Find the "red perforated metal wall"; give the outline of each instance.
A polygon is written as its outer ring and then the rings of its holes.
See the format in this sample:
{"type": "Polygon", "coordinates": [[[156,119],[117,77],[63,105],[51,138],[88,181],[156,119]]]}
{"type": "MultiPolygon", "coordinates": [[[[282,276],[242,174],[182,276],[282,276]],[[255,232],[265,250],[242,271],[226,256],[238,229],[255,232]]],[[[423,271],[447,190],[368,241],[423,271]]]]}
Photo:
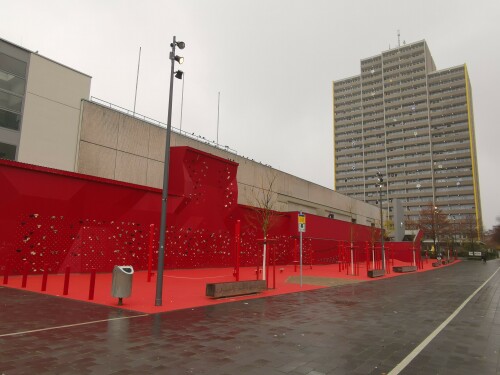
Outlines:
{"type": "MultiPolygon", "coordinates": [[[[61,272],[67,266],[71,266],[72,272],[109,271],[117,264],[131,265],[138,269],[146,269],[149,249],[150,224],[155,224],[153,264],[156,264],[161,198],[161,190],[88,176],[0,160],[0,269],[9,268],[11,273],[21,273],[24,264],[29,263],[31,273],[40,273],[46,267],[52,272],[61,272]]],[[[241,266],[261,264],[262,233],[253,223],[252,217],[254,209],[237,204],[238,192],[236,177],[237,167],[236,163],[187,147],[178,147],[171,150],[165,265],[169,268],[189,268],[235,266],[234,227],[237,219],[241,221],[241,266]]],[[[351,230],[360,244],[370,240],[372,235],[371,228],[308,214],[307,237],[304,241],[304,262],[322,262],[335,257],[335,240],[350,240],[351,230]]],[[[290,263],[296,258],[297,212],[279,214],[270,231],[270,237],[276,239],[269,245],[278,263],[290,263]]]]}

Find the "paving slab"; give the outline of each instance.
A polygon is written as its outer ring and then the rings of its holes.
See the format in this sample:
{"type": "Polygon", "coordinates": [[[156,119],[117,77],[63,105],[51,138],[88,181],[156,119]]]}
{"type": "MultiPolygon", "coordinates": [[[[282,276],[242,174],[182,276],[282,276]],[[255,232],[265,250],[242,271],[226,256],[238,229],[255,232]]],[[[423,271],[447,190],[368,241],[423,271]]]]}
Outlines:
{"type": "Polygon", "coordinates": [[[326,374],[388,374],[470,297],[488,278],[492,277],[400,373],[405,374],[500,374],[500,271],[500,260],[486,262],[465,261],[453,266],[399,277],[332,287],[289,294],[155,314],[144,314],[13,289],[0,288],[0,374],[158,374],[326,374]]]}

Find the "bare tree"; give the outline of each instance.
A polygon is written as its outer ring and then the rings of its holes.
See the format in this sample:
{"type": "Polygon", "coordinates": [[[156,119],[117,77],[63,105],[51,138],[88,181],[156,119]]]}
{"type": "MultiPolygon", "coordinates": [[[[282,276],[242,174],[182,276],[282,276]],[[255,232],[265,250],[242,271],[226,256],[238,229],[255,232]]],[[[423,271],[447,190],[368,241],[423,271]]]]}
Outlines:
{"type": "Polygon", "coordinates": [[[450,226],[447,215],[438,207],[431,203],[429,203],[421,209],[418,221],[418,226],[423,232],[425,237],[433,240],[434,249],[438,254],[439,241],[445,240],[449,234],[450,226]]]}
{"type": "Polygon", "coordinates": [[[500,217],[497,217],[497,221],[499,222],[499,224],[498,224],[492,228],[491,233],[491,237],[490,235],[491,240],[496,246],[500,246],[500,222],[500,217]]]}
{"type": "Polygon", "coordinates": [[[461,233],[466,242],[468,243],[470,251],[474,251],[476,239],[478,241],[477,234],[476,218],[474,214],[466,214],[460,223],[461,233]]]}
{"type": "Polygon", "coordinates": [[[491,248],[493,248],[500,249],[500,217],[497,217],[497,220],[499,223],[489,230],[484,233],[484,238],[487,245],[491,248]]]}
{"type": "Polygon", "coordinates": [[[452,251],[452,254],[456,253],[457,249],[457,244],[456,237],[458,233],[459,223],[458,224],[454,215],[451,215],[452,220],[450,221],[449,222],[446,239],[447,239],[447,243],[449,247],[452,251]]]}
{"type": "Polygon", "coordinates": [[[405,221],[405,228],[409,230],[415,230],[420,229],[419,223],[417,219],[417,221],[409,218],[406,218],[405,221]]]}
{"type": "Polygon", "coordinates": [[[257,226],[262,230],[263,238],[263,268],[262,272],[264,281],[266,278],[266,257],[267,243],[269,231],[279,215],[277,211],[277,193],[274,191],[277,183],[277,173],[270,172],[266,176],[262,176],[260,187],[252,190],[253,216],[257,226]]]}

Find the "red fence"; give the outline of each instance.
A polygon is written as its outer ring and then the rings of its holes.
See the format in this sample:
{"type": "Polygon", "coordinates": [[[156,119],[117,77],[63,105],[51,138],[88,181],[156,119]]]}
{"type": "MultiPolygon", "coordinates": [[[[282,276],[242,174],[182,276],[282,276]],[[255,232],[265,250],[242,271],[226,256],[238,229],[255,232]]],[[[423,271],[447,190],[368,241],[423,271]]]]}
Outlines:
{"type": "MultiPolygon", "coordinates": [[[[11,274],[22,274],[26,265],[31,273],[43,273],[48,266],[48,271],[62,273],[69,266],[73,272],[90,272],[93,268],[100,272],[110,272],[115,264],[131,265],[138,269],[147,269],[150,243],[154,243],[152,267],[156,267],[158,236],[161,201],[161,190],[13,162],[0,160],[0,265],[0,270],[8,269],[11,274]],[[149,230],[152,223],[155,231],[149,230]]],[[[166,255],[165,264],[167,268],[232,267],[235,263],[235,251],[234,228],[237,220],[241,221],[240,265],[245,266],[262,264],[262,233],[255,224],[254,209],[237,204],[238,191],[236,177],[238,164],[188,147],[178,147],[171,150],[170,176],[167,219],[166,255]]],[[[335,241],[348,241],[352,236],[361,247],[379,232],[372,228],[308,214],[307,221],[307,238],[304,243],[304,262],[331,263],[339,261],[339,246],[335,241]]],[[[296,260],[297,212],[279,214],[268,235],[275,240],[270,246],[278,264],[291,264],[296,260]]],[[[411,243],[404,243],[394,248],[402,259],[408,259],[411,243]]]]}

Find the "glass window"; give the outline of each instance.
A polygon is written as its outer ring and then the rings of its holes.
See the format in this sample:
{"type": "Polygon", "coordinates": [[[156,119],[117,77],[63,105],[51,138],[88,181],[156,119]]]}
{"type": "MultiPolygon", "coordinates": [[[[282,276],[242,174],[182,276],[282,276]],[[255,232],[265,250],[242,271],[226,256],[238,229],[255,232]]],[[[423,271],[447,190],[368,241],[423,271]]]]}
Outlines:
{"type": "Polygon", "coordinates": [[[18,76],[25,78],[26,74],[26,66],[27,66],[26,62],[21,61],[14,58],[10,56],[0,53],[0,70],[7,72],[12,73],[18,76]]]}
{"type": "Polygon", "coordinates": [[[13,111],[20,112],[21,112],[22,106],[22,97],[21,97],[1,91],[0,92],[0,108],[2,108],[13,111]]]}
{"type": "Polygon", "coordinates": [[[0,141],[0,159],[2,159],[15,160],[16,148],[16,146],[8,144],[2,143],[0,141]]]}
{"type": "Polygon", "coordinates": [[[24,95],[25,91],[25,80],[17,77],[11,74],[0,71],[0,89],[12,92],[19,95],[24,95]]]}
{"type": "Polygon", "coordinates": [[[21,115],[1,109],[0,110],[0,127],[2,127],[14,130],[19,130],[20,127],[21,115]]]}

